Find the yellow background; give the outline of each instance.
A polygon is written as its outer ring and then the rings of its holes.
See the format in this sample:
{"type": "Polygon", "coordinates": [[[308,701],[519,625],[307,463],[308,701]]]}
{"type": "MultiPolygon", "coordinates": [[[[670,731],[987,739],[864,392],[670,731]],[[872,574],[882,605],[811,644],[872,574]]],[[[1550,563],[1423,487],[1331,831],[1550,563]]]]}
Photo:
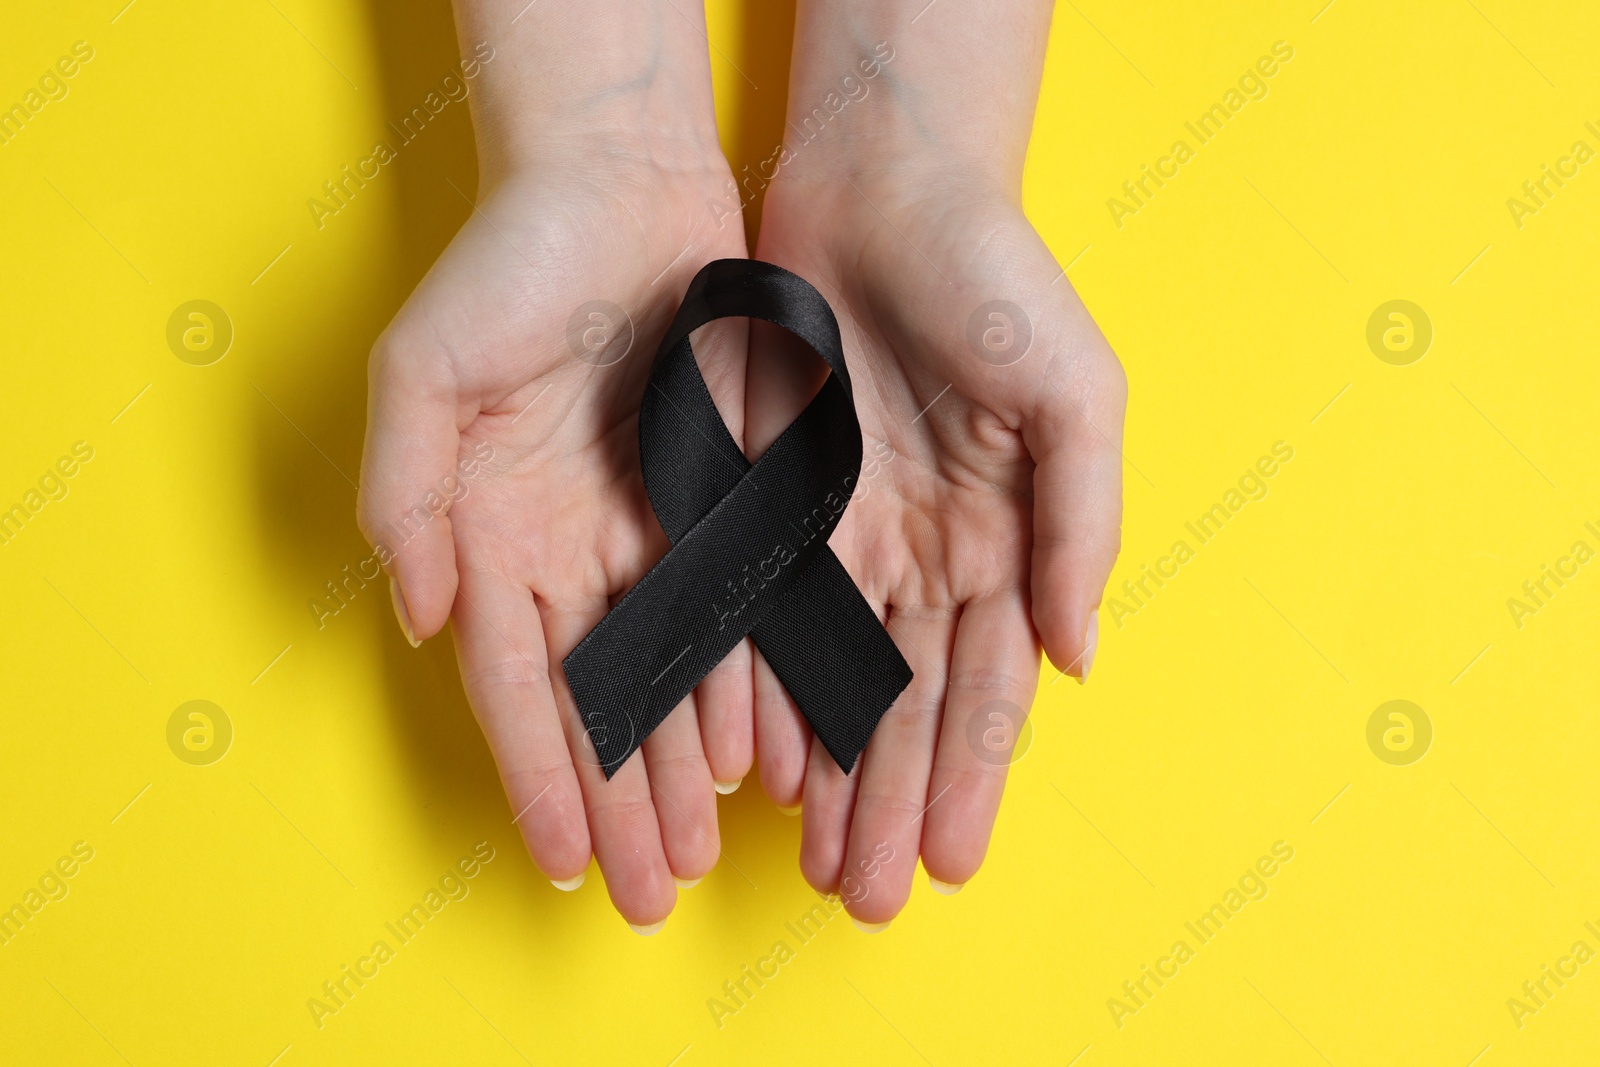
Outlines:
{"type": "MultiPolygon", "coordinates": [[[[612,911],[597,877],[572,896],[554,891],[524,856],[445,639],[408,649],[376,584],[319,631],[306,602],[368,553],[353,523],[368,345],[466,215],[475,180],[467,109],[454,104],[320,232],[304,203],[445,75],[458,55],[446,5],[253,0],[232,4],[103,1],[15,7],[0,38],[0,104],[19,99],[77,39],[96,55],[0,154],[5,254],[0,259],[0,507],[15,503],[80,439],[95,455],[0,553],[4,714],[0,751],[0,906],[10,906],[80,839],[95,855],[0,953],[0,1061],[85,1064],[616,1063],[972,1063],[1575,1064],[1600,1062],[1600,963],[1589,963],[1519,1029],[1505,1003],[1600,922],[1595,678],[1600,564],[1589,563],[1519,629],[1506,602],[1581,539],[1600,549],[1596,348],[1600,162],[1591,162],[1519,229],[1505,202],[1600,122],[1600,21],[1591,5],[1477,0],[1128,6],[1090,0],[1059,5],[1027,179],[1026,205],[1131,375],[1124,550],[1111,584],[1139,577],[1278,440],[1295,458],[1136,614],[1106,625],[1090,685],[1043,681],[1032,748],[1015,768],[987,865],[959,897],[937,897],[919,880],[904,916],[876,938],[835,919],[719,1030],[705,1004],[816,901],[796,871],[799,824],[773,811],[753,782],[721,802],[725,859],[652,939],[637,938],[612,911]],[[482,839],[497,851],[470,887],[319,1030],[305,1004],[482,839]],[[1295,55],[1236,118],[1120,229],[1105,204],[1280,39],[1295,55]],[[1136,1014],[1115,1025],[1108,1004],[1280,839],[1295,858],[1136,1014]],[[221,304],[237,331],[226,358],[205,368],[179,362],[164,341],[171,310],[196,297],[221,304]],[[1408,767],[1382,763],[1365,741],[1368,716],[1390,699],[1415,701],[1433,724],[1432,750],[1408,767]],[[191,767],[167,748],[167,718],[192,698],[223,707],[236,735],[220,763],[191,767]],[[1364,340],[1369,314],[1397,297],[1426,309],[1432,348],[1409,367],[1381,363],[1364,340]]],[[[767,157],[781,124],[790,5],[716,0],[710,33],[725,140],[736,165],[767,157]]]]}

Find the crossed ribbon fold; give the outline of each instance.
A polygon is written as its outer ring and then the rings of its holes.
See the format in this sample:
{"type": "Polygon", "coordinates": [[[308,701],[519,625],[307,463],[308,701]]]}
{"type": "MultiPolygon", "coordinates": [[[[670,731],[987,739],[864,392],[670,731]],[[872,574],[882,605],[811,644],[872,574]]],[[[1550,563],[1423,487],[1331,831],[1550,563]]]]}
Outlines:
{"type": "Polygon", "coordinates": [[[640,457],[646,492],[672,548],[562,661],[569,687],[608,780],[678,704],[748,633],[842,771],[849,773],[885,711],[910,682],[913,672],[827,542],[856,488],[862,457],[862,439],[836,319],[822,295],[802,278],[776,266],[750,259],[709,262],[695,277],[657,353],[639,415],[640,457]],[[831,373],[812,401],[753,466],[729,433],[700,374],[689,339],[693,329],[723,317],[747,317],[775,323],[803,341],[826,363],[831,373]]]}

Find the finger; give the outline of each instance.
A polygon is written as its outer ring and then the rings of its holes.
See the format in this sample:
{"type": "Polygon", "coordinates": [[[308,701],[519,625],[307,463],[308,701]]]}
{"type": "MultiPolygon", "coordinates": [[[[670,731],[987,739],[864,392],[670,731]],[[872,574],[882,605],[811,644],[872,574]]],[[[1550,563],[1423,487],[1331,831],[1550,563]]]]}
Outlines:
{"type": "MultiPolygon", "coordinates": [[[[759,457],[797,416],[828,375],[827,367],[805,343],[788,331],[763,320],[750,321],[744,438],[745,454],[753,460],[759,457]]],[[[801,802],[812,738],[810,727],[757,648],[753,668],[756,760],[765,792],[779,808],[792,815],[801,802]]]]}
{"type": "Polygon", "coordinates": [[[1077,357],[1085,365],[1075,380],[1062,387],[1049,378],[1042,399],[1024,421],[1023,438],[1036,464],[1034,476],[1034,538],[1032,562],[1032,616],[1046,651],[1056,668],[1083,681],[1092,666],[1098,635],[1098,606],[1120,547],[1122,443],[1126,382],[1116,358],[1100,346],[1077,357]]]}
{"type": "Polygon", "coordinates": [[[519,583],[480,570],[466,569],[455,607],[453,633],[466,692],[492,752],[518,829],[535,863],[559,888],[574,889],[581,881],[590,859],[590,840],[582,796],[551,691],[542,629],[531,592],[519,583]]]}
{"type": "MultiPolygon", "coordinates": [[[[751,662],[754,648],[747,639],[739,644],[701,683],[694,696],[701,733],[701,745],[720,793],[731,793],[749,772],[754,758],[753,689],[751,662]]],[[[739,317],[713,320],[691,334],[691,344],[703,379],[732,438],[742,446],[745,416],[746,357],[750,321],[739,317]]]]}
{"type": "Polygon", "coordinates": [[[748,774],[754,758],[754,744],[752,656],[754,648],[748,639],[741,642],[701,682],[695,693],[701,744],[718,792],[731,794],[748,774]]]}
{"type": "Polygon", "coordinates": [[[603,597],[575,608],[540,602],[556,702],[583,796],[593,850],[614,907],[640,933],[654,933],[670,914],[676,901],[676,889],[666,857],[644,758],[636,752],[607,781],[566,683],[560,661],[603,616],[609,606],[603,597]]]}
{"type": "Polygon", "coordinates": [[[672,875],[679,885],[686,888],[699,881],[716,863],[719,853],[717,814],[712,777],[701,744],[695,697],[692,693],[646,738],[643,747],[645,765],[661,831],[662,846],[672,875]]]}
{"type": "Polygon", "coordinates": [[[928,794],[958,613],[954,608],[891,608],[885,625],[915,672],[910,684],[880,721],[862,758],[863,765],[839,889],[849,913],[865,928],[885,923],[897,915],[908,899],[926,812],[941,799],[928,794]]]}
{"type": "Polygon", "coordinates": [[[774,804],[790,815],[800,805],[812,735],[811,730],[795,703],[764,658],[756,650],[753,665],[755,747],[757,764],[763,789],[774,804]]]}
{"type": "Polygon", "coordinates": [[[1022,591],[1011,589],[965,605],[956,634],[938,747],[929,788],[930,799],[937,798],[924,818],[920,849],[922,861],[936,890],[953,894],[977,872],[985,856],[1017,740],[1036,691],[1039,674],[1039,649],[1022,591]]]}
{"type": "Polygon", "coordinates": [[[801,872],[809,884],[820,893],[838,893],[860,777],[861,759],[848,777],[842,772],[819,738],[813,738],[805,776],[802,812],[801,872]]]}
{"type": "Polygon", "coordinates": [[[375,345],[369,364],[368,418],[357,506],[359,525],[391,579],[393,603],[400,626],[413,645],[437,633],[449,616],[458,583],[448,507],[450,478],[454,472],[460,444],[455,411],[456,393],[448,362],[433,348],[396,339],[400,334],[392,328],[375,345]]]}

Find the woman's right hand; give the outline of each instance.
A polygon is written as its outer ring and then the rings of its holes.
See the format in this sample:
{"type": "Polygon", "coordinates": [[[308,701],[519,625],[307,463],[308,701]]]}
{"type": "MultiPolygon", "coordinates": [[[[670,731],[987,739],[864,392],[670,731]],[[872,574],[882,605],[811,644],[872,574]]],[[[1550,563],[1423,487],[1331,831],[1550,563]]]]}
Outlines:
{"type": "MultiPolygon", "coordinates": [[[[658,51],[685,53],[670,64],[660,56],[612,55],[604,83],[585,92],[586,67],[557,88],[542,84],[582,56],[568,15],[535,7],[494,39],[496,56],[473,87],[482,183],[474,213],[374,346],[359,505],[360,522],[394,583],[395,611],[412,642],[433,636],[451,618],[465,688],[497,763],[516,823],[535,862],[560,888],[573,889],[595,855],[617,911],[645,933],[671,913],[678,885],[700,879],[720,855],[713,780],[728,786],[742,780],[752,761],[750,654],[748,642],[722,663],[607,782],[568,691],[560,661],[668,548],[644,492],[637,460],[637,417],[652,354],[693,274],[709,259],[745,256],[743,227],[714,130],[704,38],[680,16],[656,10],[658,51]]],[[[705,378],[736,439],[741,439],[746,329],[740,321],[709,326],[696,345],[705,378]]],[[[475,37],[473,19],[500,5],[463,3],[458,11],[464,45],[475,37]]],[[[609,49],[629,48],[620,33],[609,49]]]]}

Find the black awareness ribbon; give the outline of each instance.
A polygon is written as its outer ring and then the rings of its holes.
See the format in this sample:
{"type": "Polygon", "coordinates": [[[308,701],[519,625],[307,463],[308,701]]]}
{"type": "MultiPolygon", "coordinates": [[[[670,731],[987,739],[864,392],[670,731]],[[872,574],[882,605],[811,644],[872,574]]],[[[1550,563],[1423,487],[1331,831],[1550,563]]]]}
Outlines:
{"type": "Polygon", "coordinates": [[[640,459],[647,497],[673,547],[563,660],[567,681],[607,779],[698,683],[748,634],[843,772],[849,773],[885,711],[910,682],[913,672],[827,542],[852,497],[861,468],[862,441],[837,321],[824,297],[797,274],[751,259],[709,262],[694,278],[656,355],[639,414],[640,459]],[[725,427],[696,364],[689,334],[707,322],[726,317],[761,319],[784,328],[814,350],[831,372],[815,398],[752,466],[725,427]]]}

